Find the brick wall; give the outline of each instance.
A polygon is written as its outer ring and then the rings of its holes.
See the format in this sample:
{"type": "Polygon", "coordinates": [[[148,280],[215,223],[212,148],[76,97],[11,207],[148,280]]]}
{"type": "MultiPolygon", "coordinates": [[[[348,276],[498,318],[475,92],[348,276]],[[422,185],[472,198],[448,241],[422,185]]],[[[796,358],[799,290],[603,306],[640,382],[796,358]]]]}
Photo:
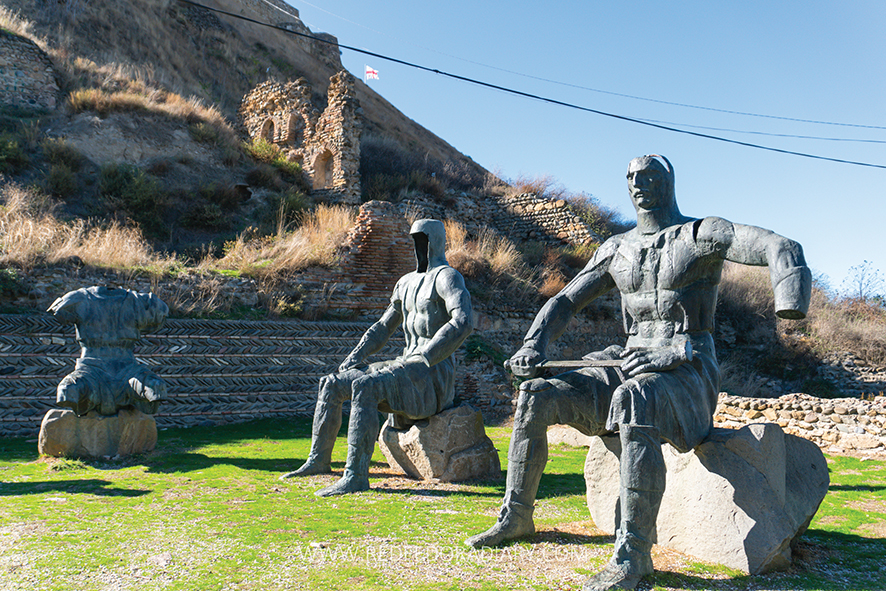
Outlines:
{"type": "Polygon", "coordinates": [[[0,103],[23,107],[53,110],[58,107],[59,97],[59,89],[51,62],[46,54],[33,41],[0,29],[0,103]]]}

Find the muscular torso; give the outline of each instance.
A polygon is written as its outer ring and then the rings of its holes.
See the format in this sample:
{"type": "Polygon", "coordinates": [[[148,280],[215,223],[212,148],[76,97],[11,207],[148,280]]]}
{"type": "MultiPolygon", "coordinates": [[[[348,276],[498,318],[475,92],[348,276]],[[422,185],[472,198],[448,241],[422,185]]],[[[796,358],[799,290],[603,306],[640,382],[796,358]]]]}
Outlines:
{"type": "Polygon", "coordinates": [[[403,356],[408,355],[429,341],[450,319],[445,303],[436,291],[434,284],[439,268],[424,273],[412,272],[401,278],[398,284],[402,308],[403,320],[402,326],[405,333],[406,345],[403,356]]]}
{"type": "Polygon", "coordinates": [[[701,219],[678,226],[674,226],[654,235],[643,235],[634,230],[622,236],[609,266],[609,272],[621,294],[626,332],[629,336],[629,346],[647,346],[664,345],[676,334],[691,334],[712,331],[717,291],[723,265],[723,258],[713,245],[698,241],[696,236],[701,219]]]}

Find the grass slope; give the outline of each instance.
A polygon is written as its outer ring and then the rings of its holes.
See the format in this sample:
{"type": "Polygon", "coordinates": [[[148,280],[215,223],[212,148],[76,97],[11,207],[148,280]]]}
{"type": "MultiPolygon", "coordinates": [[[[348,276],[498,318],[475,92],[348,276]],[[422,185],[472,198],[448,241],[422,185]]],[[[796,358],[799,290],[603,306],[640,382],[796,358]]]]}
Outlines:
{"type": "MultiPolygon", "coordinates": [[[[1,440],[0,448],[0,588],[7,590],[137,589],[152,590],[412,589],[578,589],[583,578],[606,562],[614,540],[593,527],[584,505],[583,450],[554,447],[541,485],[536,512],[537,535],[501,550],[469,551],[462,540],[493,524],[503,492],[503,479],[462,484],[423,483],[393,476],[376,451],[371,491],[333,499],[319,499],[312,492],[335,479],[334,474],[280,482],[278,475],[297,466],[307,455],[310,439],[309,419],[263,421],[222,427],[163,431],[155,452],[122,460],[84,461],[38,458],[33,440],[1,440]]],[[[642,589],[792,589],[853,590],[886,588],[886,464],[830,457],[832,488],[799,548],[797,561],[789,572],[750,577],[664,550],[655,550],[656,575],[642,589]]],[[[487,428],[504,461],[510,432],[501,428],[487,428]]],[[[347,443],[340,437],[335,452],[333,469],[341,470],[347,443]]]]}

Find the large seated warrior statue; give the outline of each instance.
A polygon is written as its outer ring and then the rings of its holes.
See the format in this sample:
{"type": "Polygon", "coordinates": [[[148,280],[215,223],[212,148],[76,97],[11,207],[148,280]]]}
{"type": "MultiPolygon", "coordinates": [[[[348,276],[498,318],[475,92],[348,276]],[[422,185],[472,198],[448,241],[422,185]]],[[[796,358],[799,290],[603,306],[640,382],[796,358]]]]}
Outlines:
{"type": "Polygon", "coordinates": [[[351,399],[351,410],[348,428],[348,451],[344,474],[337,482],[316,492],[320,496],[340,495],[369,489],[369,463],[380,428],[378,412],[389,413],[394,428],[408,428],[412,422],[430,417],[453,405],[456,364],[452,355],[472,331],[472,314],[470,297],[461,275],[447,263],[445,256],[446,237],[443,224],[437,220],[424,219],[414,222],[410,232],[414,241],[417,269],[400,278],[394,288],[390,304],[380,319],[368,329],[356,347],[341,364],[337,373],[321,378],[314,417],[311,448],[306,462],[296,471],[286,474],[283,478],[331,472],[331,458],[334,442],[342,422],[342,407],[345,400],[351,399]],[[406,343],[402,354],[395,359],[366,365],[365,360],[387,343],[400,324],[403,328],[406,343]]]}
{"type": "Polygon", "coordinates": [[[166,398],[167,390],[165,382],[146,366],[136,361],[133,350],[142,330],[161,326],[168,313],[168,306],[153,293],[140,293],[125,289],[96,286],[72,291],[57,299],[48,309],[60,323],[76,325],[76,339],[82,349],[74,370],[61,381],[57,389],[57,402],[60,406],[70,408],[80,417],[93,410],[102,415],[110,416],[125,408],[133,408],[147,414],[155,414],[161,401],[166,398]]]}
{"type": "Polygon", "coordinates": [[[546,427],[555,424],[567,424],[590,436],[617,433],[621,442],[620,469],[620,514],[613,556],[603,570],[586,581],[584,590],[634,589],[641,577],[652,573],[651,538],[665,485],[665,467],[661,447],[664,441],[683,453],[699,445],[711,431],[720,379],[712,335],[717,292],[724,261],[769,266],[777,316],[795,320],[806,316],[812,281],[800,245],[765,229],[733,223],[717,217],[697,219],[682,215],[675,200],[673,168],[666,158],[656,155],[632,159],[627,176],[630,196],[637,213],[637,228],[604,241],[584,269],[539,311],[520,348],[507,363],[513,374],[529,379],[521,384],[509,451],[506,492],[498,521],[487,531],[466,540],[473,547],[494,546],[534,532],[533,505],[547,458],[546,427]],[[590,354],[574,365],[578,369],[549,378],[538,378],[545,366],[547,344],[562,335],[575,313],[615,286],[621,295],[627,343],[590,354]]]}

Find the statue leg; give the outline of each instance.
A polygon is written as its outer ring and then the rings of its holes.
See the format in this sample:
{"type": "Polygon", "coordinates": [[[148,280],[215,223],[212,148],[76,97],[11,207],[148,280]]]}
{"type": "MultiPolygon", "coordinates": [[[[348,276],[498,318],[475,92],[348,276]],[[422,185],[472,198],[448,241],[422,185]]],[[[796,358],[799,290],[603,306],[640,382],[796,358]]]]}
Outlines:
{"type": "Polygon", "coordinates": [[[323,377],[320,382],[312,429],[312,438],[311,447],[308,457],[303,465],[295,471],[285,474],[280,478],[287,478],[327,473],[331,472],[331,459],[334,443],[342,423],[342,408],[344,401],[350,397],[352,380],[339,374],[323,377]]]}
{"type": "Polygon", "coordinates": [[[344,473],[339,481],[316,492],[317,496],[333,496],[369,490],[369,464],[380,429],[379,416],[379,397],[371,376],[366,376],[353,382],[351,408],[348,431],[348,452],[344,473]]]}
{"type": "Polygon", "coordinates": [[[607,591],[611,589],[635,589],[641,577],[652,573],[654,569],[651,557],[652,536],[665,486],[665,468],[659,432],[655,427],[630,424],[624,424],[618,427],[622,448],[620,460],[620,502],[621,518],[616,534],[615,550],[611,559],[605,568],[584,583],[583,591],[607,591]]]}
{"type": "Polygon", "coordinates": [[[553,424],[583,424],[591,433],[600,431],[602,419],[598,415],[598,399],[609,400],[602,390],[608,391],[608,381],[604,374],[571,372],[549,380],[537,379],[524,382],[521,386],[514,422],[513,432],[508,454],[508,467],[505,496],[498,520],[489,530],[466,540],[466,544],[475,548],[496,546],[506,542],[535,532],[532,516],[538,487],[548,458],[547,427],[553,424]]]}

